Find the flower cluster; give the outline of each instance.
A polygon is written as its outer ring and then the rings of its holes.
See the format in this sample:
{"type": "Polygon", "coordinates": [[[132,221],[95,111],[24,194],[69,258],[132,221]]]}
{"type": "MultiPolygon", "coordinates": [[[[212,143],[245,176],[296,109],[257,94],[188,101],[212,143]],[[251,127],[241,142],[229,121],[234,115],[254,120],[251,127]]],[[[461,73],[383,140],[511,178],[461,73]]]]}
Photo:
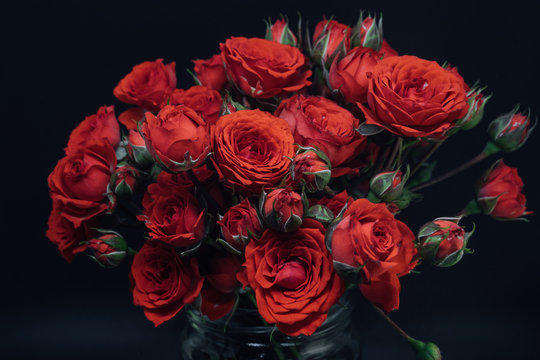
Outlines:
{"type": "Polygon", "coordinates": [[[523,183],[516,170],[499,161],[476,183],[476,196],[459,214],[430,220],[416,233],[397,217],[421,198],[420,191],[496,153],[514,151],[524,144],[531,131],[530,116],[515,109],[489,124],[485,149],[472,160],[446,174],[434,177],[434,163],[429,159],[442,142],[479,124],[489,97],[481,93],[485,88],[469,87],[456,68],[420,58],[398,54],[382,36],[382,22],[364,16],[353,28],[334,20],[321,20],[311,36],[295,35],[285,19],[268,25],[265,38],[231,37],[219,45],[220,53],[205,60],[194,60],[195,86],[178,88],[174,63],[159,59],[138,64],[114,88],[113,95],[127,106],[116,118],[114,106],[104,106],[81,122],[70,136],[64,155],[47,179],[53,204],[47,236],[69,262],[77,253],[86,252],[101,266],[112,267],[131,260],[130,279],[134,302],[156,326],[176,315],[188,303],[212,320],[227,316],[240,304],[255,306],[266,323],[275,324],[280,331],[292,336],[313,334],[326,318],[330,308],[338,303],[347,286],[358,289],[367,300],[386,313],[399,308],[400,279],[421,263],[452,267],[468,252],[469,233],[459,224],[468,216],[482,212],[496,219],[518,219],[528,214],[522,192],[523,183]],[[144,241],[137,253],[121,234],[123,228],[137,226],[144,241]]]}

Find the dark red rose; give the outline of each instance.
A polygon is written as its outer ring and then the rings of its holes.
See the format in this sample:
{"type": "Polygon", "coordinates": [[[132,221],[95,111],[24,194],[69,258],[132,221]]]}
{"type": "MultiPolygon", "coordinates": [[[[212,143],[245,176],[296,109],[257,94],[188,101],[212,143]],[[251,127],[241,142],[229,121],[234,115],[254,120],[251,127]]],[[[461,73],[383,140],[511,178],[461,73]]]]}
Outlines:
{"type": "Polygon", "coordinates": [[[243,251],[245,246],[253,236],[258,237],[262,234],[262,225],[257,214],[256,209],[252,207],[248,199],[246,198],[240,203],[230,208],[218,222],[224,239],[228,244],[239,251],[243,251]]]}
{"type": "Polygon", "coordinates": [[[194,110],[207,124],[212,125],[216,122],[220,115],[221,108],[223,101],[220,94],[216,91],[204,86],[194,86],[186,90],[176,89],[171,96],[170,101],[170,105],[175,105],[182,104],[194,110]]]}
{"type": "Polygon", "coordinates": [[[115,88],[113,92],[116,97],[122,102],[136,105],[144,109],[152,111],[157,111],[166,102],[170,95],[176,87],[176,82],[175,63],[173,62],[167,65],[163,64],[163,59],[158,59],[154,61],[147,61],[135,66],[130,73],[123,78],[115,88]]]}
{"type": "Polygon", "coordinates": [[[308,62],[305,56],[295,47],[278,43],[274,41],[257,38],[232,37],[220,45],[222,58],[226,66],[227,74],[236,85],[240,89],[247,95],[256,98],[270,98],[276,96],[285,96],[292,92],[296,92],[312,83],[307,80],[311,75],[311,71],[307,69],[308,62]]]}
{"type": "Polygon", "coordinates": [[[108,232],[97,235],[89,240],[87,246],[90,257],[103,267],[108,268],[118,267],[125,259],[128,255],[128,247],[124,238],[116,232],[108,232]]]}
{"type": "Polygon", "coordinates": [[[116,149],[120,142],[120,131],[118,122],[114,113],[114,106],[104,106],[99,108],[97,114],[86,117],[72,132],[70,136],[66,150],[67,154],[75,152],[78,148],[86,146],[87,143],[99,140],[107,140],[111,146],[116,149]]]}
{"type": "Polygon", "coordinates": [[[146,113],[146,118],[141,128],[141,132],[145,141],[147,148],[157,163],[174,172],[183,171],[199,166],[206,159],[210,149],[208,135],[208,129],[204,120],[192,109],[184,105],[167,105],[161,109],[156,116],[149,112],[146,113]]]}
{"type": "Polygon", "coordinates": [[[210,272],[205,277],[205,284],[201,292],[201,313],[208,316],[209,320],[215,320],[223,317],[231,311],[235,302],[235,290],[241,286],[236,277],[237,272],[242,269],[242,260],[237,256],[228,254],[214,253],[211,260],[210,267],[210,272]]]}
{"type": "Polygon", "coordinates": [[[522,194],[523,182],[518,173],[516,168],[512,168],[506,165],[500,160],[481,178],[477,186],[477,200],[484,213],[496,218],[507,219],[512,219],[531,214],[532,212],[526,211],[526,197],[522,194]]]}
{"type": "Polygon", "coordinates": [[[269,323],[275,323],[280,331],[290,336],[311,335],[324,321],[331,306],[337,303],[344,290],[344,282],[333,269],[332,258],[325,245],[324,237],[325,229],[319,222],[311,219],[306,219],[301,227],[293,232],[285,233],[266,230],[259,241],[251,241],[246,248],[244,270],[238,274],[238,278],[244,286],[249,285],[255,292],[259,313],[269,323]]]}
{"type": "Polygon", "coordinates": [[[366,199],[358,199],[348,206],[341,219],[334,227],[330,237],[333,259],[337,263],[350,268],[360,268],[362,283],[359,288],[367,299],[385,311],[389,312],[399,307],[399,282],[398,277],[406,274],[416,266],[412,259],[416,253],[414,242],[416,237],[405,224],[395,219],[384,203],[374,204],[366,199]]]}
{"type": "Polygon", "coordinates": [[[259,110],[242,110],[221,117],[212,129],[212,149],[213,153],[212,160],[221,179],[225,180],[225,185],[245,194],[259,194],[263,188],[268,189],[279,185],[288,172],[290,164],[289,158],[294,157],[294,141],[288,125],[285,121],[270,114],[259,110]]]}
{"type": "Polygon", "coordinates": [[[302,146],[318,147],[329,157],[333,171],[337,167],[348,162],[361,153],[366,145],[366,137],[359,134],[356,130],[359,125],[359,120],[348,111],[332,101],[323,97],[296,95],[282,102],[276,111],[276,116],[286,120],[293,134],[295,142],[302,146]]]}
{"type": "Polygon", "coordinates": [[[209,59],[203,60],[194,60],[194,70],[201,85],[205,86],[209,88],[217,91],[221,91],[225,89],[228,81],[223,64],[222,58],[220,54],[218,54],[213,56],[209,59]]]}
{"type": "Polygon", "coordinates": [[[393,56],[382,59],[373,69],[368,88],[367,97],[369,108],[357,102],[366,117],[366,123],[380,126],[399,136],[414,137],[440,138],[445,136],[448,130],[452,128],[457,120],[465,116],[468,110],[467,94],[463,79],[452,71],[443,68],[435,62],[424,60],[414,56],[393,56]]]}
{"type": "Polygon", "coordinates": [[[84,242],[96,232],[92,230],[94,224],[90,225],[85,222],[81,224],[78,228],[75,228],[72,222],[66,219],[62,214],[61,204],[53,202],[53,207],[48,222],[48,228],[46,235],[53,244],[57,245],[59,251],[64,258],[69,262],[71,262],[76,254],[86,250],[87,246],[84,242]]]}
{"type": "Polygon", "coordinates": [[[135,256],[131,267],[130,278],[134,304],[143,307],[145,316],[157,326],[175,316],[185,305],[193,302],[199,294],[203,284],[203,279],[200,275],[196,258],[183,257],[178,254],[175,249],[162,243],[154,241],[147,241],[135,256]]]}
{"type": "Polygon", "coordinates": [[[60,160],[48,178],[51,198],[59,204],[62,216],[72,222],[76,228],[80,226],[82,222],[110,209],[115,205],[110,200],[109,182],[117,163],[115,150],[105,139],[89,143],[66,156],[60,160]]]}
{"type": "Polygon", "coordinates": [[[150,231],[149,235],[153,239],[162,241],[175,247],[189,247],[198,243],[205,236],[205,211],[191,191],[181,186],[172,187],[160,180],[158,176],[158,182],[149,185],[142,201],[144,215],[138,217],[140,221],[145,221],[146,226],[150,231]]]}

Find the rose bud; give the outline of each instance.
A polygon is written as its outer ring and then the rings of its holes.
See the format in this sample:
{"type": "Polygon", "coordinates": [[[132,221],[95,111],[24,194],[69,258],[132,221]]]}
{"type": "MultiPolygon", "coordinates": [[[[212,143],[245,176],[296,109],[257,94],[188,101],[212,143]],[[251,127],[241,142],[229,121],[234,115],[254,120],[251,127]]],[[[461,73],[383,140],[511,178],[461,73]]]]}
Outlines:
{"type": "Polygon", "coordinates": [[[249,104],[244,105],[240,103],[233,100],[232,96],[228,93],[227,93],[223,100],[223,102],[221,108],[221,116],[228,115],[241,110],[249,110],[249,104]]]}
{"type": "Polygon", "coordinates": [[[418,234],[418,244],[417,249],[421,257],[427,262],[440,267],[449,267],[454,265],[462,259],[463,254],[470,251],[466,247],[469,238],[473,232],[466,233],[462,227],[458,225],[460,218],[438,218],[433,221],[423,225],[418,234]]]}
{"type": "Polygon", "coordinates": [[[175,63],[173,62],[167,65],[163,64],[163,59],[158,59],[154,61],[147,61],[135,66],[129,74],[124,77],[114,89],[114,96],[124,103],[137,105],[144,109],[155,111],[159,110],[160,106],[166,102],[170,95],[176,87],[176,80],[175,63]]]}
{"type": "Polygon", "coordinates": [[[145,121],[142,125],[141,132],[147,147],[152,156],[160,166],[174,172],[185,171],[201,165],[206,159],[209,153],[209,138],[205,121],[192,109],[183,105],[167,105],[161,109],[156,117],[151,112],[147,112],[145,121]]]}
{"type": "Polygon", "coordinates": [[[381,57],[380,53],[372,49],[368,48],[356,47],[341,60],[334,59],[329,72],[329,83],[332,89],[339,91],[345,98],[349,102],[358,102],[365,103],[367,100],[367,94],[369,83],[368,75],[373,69],[381,57]]]}
{"type": "Polygon", "coordinates": [[[361,46],[359,47],[370,48],[378,52],[381,49],[383,41],[382,15],[378,22],[377,19],[370,16],[364,18],[361,12],[357,25],[353,28],[353,32],[351,41],[354,47],[361,46]]]}
{"type": "Polygon", "coordinates": [[[507,114],[502,115],[492,121],[488,127],[487,132],[491,142],[497,146],[501,150],[507,152],[515,151],[523,145],[534,128],[534,126],[530,129],[530,114],[524,115],[518,111],[517,106],[514,110],[507,114]]]}
{"type": "Polygon", "coordinates": [[[303,197],[299,194],[289,189],[282,188],[274,190],[267,195],[264,190],[260,200],[260,212],[269,227],[277,231],[290,232],[295,230],[301,226],[305,206],[303,197]]]}
{"type": "Polygon", "coordinates": [[[504,219],[515,219],[525,215],[533,213],[526,211],[526,197],[521,193],[524,185],[518,173],[516,168],[512,168],[504,164],[503,160],[498,160],[487,172],[480,180],[477,186],[477,202],[483,212],[495,218],[504,219]]]}
{"type": "Polygon", "coordinates": [[[225,89],[228,81],[223,64],[223,62],[220,54],[218,54],[213,56],[209,59],[203,60],[193,60],[194,65],[194,70],[196,74],[198,82],[202,85],[217,91],[221,91],[225,89]]]}
{"type": "Polygon", "coordinates": [[[148,167],[154,163],[154,161],[151,155],[146,147],[145,142],[143,138],[138,131],[130,130],[127,137],[127,144],[126,149],[129,156],[136,164],[144,168],[148,167]]]}
{"type": "Polygon", "coordinates": [[[351,29],[346,25],[340,23],[334,20],[327,20],[325,19],[317,24],[314,33],[312,55],[314,57],[323,64],[330,64],[336,55],[341,54],[345,54],[350,48],[350,41],[351,29]]]}
{"type": "Polygon", "coordinates": [[[119,196],[126,197],[132,197],[134,189],[136,185],[137,179],[140,175],[139,171],[135,168],[126,164],[120,164],[111,178],[111,186],[115,194],[119,196]]]}
{"type": "Polygon", "coordinates": [[[300,146],[295,157],[292,162],[290,171],[292,179],[294,183],[300,185],[309,192],[322,191],[329,182],[331,177],[330,161],[323,151],[310,147],[302,147],[300,146]]]}
{"type": "Polygon", "coordinates": [[[325,226],[329,225],[334,219],[334,215],[332,211],[327,207],[323,205],[319,204],[318,204],[311,206],[306,213],[306,218],[310,218],[314,219],[318,221],[325,226]]]}
{"type": "Polygon", "coordinates": [[[263,228],[256,211],[251,205],[248,199],[244,199],[242,202],[230,208],[220,219],[217,223],[221,228],[221,232],[224,239],[217,239],[227,249],[236,254],[241,253],[252,236],[258,237],[262,234],[263,228]]]}
{"type": "Polygon", "coordinates": [[[288,21],[282,19],[278,20],[272,25],[268,22],[266,32],[265,39],[275,41],[279,43],[288,45],[296,47],[298,42],[296,37],[291,30],[288,25],[288,21]]]}
{"type": "Polygon", "coordinates": [[[460,128],[464,130],[469,130],[475,127],[481,120],[483,118],[485,105],[492,95],[485,96],[482,92],[486,89],[484,88],[486,87],[478,88],[473,87],[467,94],[468,97],[469,109],[466,115],[461,119],[456,122],[456,128],[460,128]]]}
{"type": "Polygon", "coordinates": [[[88,241],[87,248],[89,252],[89,256],[100,265],[106,268],[111,268],[119,266],[123,262],[127,255],[133,251],[128,248],[126,241],[120,234],[112,231],[108,231],[88,241]]]}
{"type": "Polygon", "coordinates": [[[220,116],[220,112],[223,102],[220,93],[205,86],[198,86],[196,85],[186,90],[176,89],[172,94],[170,100],[170,105],[178,105],[182,104],[194,110],[208,125],[212,125],[217,121],[220,116]]]}
{"type": "Polygon", "coordinates": [[[391,171],[379,173],[373,177],[370,183],[370,192],[367,197],[373,202],[378,202],[382,201],[387,202],[392,202],[398,198],[399,198],[403,191],[404,185],[408,177],[408,170],[404,177],[400,170],[395,171],[391,171]]]}

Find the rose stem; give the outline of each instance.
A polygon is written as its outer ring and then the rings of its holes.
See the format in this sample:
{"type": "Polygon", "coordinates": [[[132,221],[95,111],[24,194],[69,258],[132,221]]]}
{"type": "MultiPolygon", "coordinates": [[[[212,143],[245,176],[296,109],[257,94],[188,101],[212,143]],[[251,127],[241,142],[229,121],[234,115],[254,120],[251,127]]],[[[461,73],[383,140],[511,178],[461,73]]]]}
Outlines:
{"type": "Polygon", "coordinates": [[[389,317],[385,312],[376,306],[372,304],[373,307],[380,316],[383,317],[388,324],[390,324],[395,331],[407,341],[412,338],[403,330],[391,319],[389,317]]]}
{"type": "Polygon", "coordinates": [[[211,197],[206,188],[198,179],[191,168],[187,172],[190,178],[197,188],[202,194],[205,199],[216,209],[221,213],[223,214],[225,213],[218,203],[217,203],[213,197],[211,197]]]}
{"type": "Polygon", "coordinates": [[[392,170],[391,167],[399,150],[401,147],[402,142],[402,138],[400,137],[399,137],[395,140],[393,149],[391,155],[388,160],[385,167],[385,170],[392,170]]]}
{"type": "Polygon", "coordinates": [[[481,161],[489,156],[489,155],[484,152],[480,152],[477,156],[465,163],[444,174],[433,179],[432,180],[409,189],[412,192],[414,192],[430,186],[453,176],[463,171],[481,161]]]}
{"type": "Polygon", "coordinates": [[[331,197],[337,196],[336,195],[335,191],[333,191],[327,184],[324,188],[324,192],[331,197]]]}
{"type": "Polygon", "coordinates": [[[381,170],[384,162],[384,159],[387,158],[390,151],[390,147],[386,147],[383,154],[377,159],[377,163],[375,167],[374,174],[374,175],[378,174],[381,170]]]}
{"type": "Polygon", "coordinates": [[[411,172],[409,178],[412,178],[415,173],[419,170],[424,162],[428,160],[435,151],[442,145],[443,141],[440,141],[432,147],[416,165],[411,172]]]}
{"type": "MultiPolygon", "coordinates": [[[[274,348],[274,350],[279,359],[280,360],[286,360],[285,356],[280,348],[280,345],[271,335],[270,338],[274,348]]],[[[257,309],[258,310],[256,299],[252,291],[248,290],[246,293],[248,297],[257,309]]],[[[267,326],[270,326],[262,316],[260,316],[263,323],[267,326]]]]}

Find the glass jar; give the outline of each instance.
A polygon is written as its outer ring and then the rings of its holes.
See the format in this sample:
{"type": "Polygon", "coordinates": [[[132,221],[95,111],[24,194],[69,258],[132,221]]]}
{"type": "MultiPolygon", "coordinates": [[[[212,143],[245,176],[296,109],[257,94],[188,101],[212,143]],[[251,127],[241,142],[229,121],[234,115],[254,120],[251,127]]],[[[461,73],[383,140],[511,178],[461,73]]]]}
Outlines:
{"type": "Polygon", "coordinates": [[[261,318],[256,309],[246,309],[238,308],[229,320],[227,317],[214,321],[209,320],[198,312],[195,308],[190,306],[186,308],[188,323],[181,333],[181,359],[188,360],[233,360],[274,359],[278,360],[289,359],[314,360],[318,359],[331,360],[360,360],[360,354],[359,345],[353,332],[352,321],[353,303],[349,294],[345,294],[339,304],[334,305],[330,310],[326,320],[311,337],[302,335],[295,337],[288,336],[282,333],[273,325],[262,325],[261,318]]]}

